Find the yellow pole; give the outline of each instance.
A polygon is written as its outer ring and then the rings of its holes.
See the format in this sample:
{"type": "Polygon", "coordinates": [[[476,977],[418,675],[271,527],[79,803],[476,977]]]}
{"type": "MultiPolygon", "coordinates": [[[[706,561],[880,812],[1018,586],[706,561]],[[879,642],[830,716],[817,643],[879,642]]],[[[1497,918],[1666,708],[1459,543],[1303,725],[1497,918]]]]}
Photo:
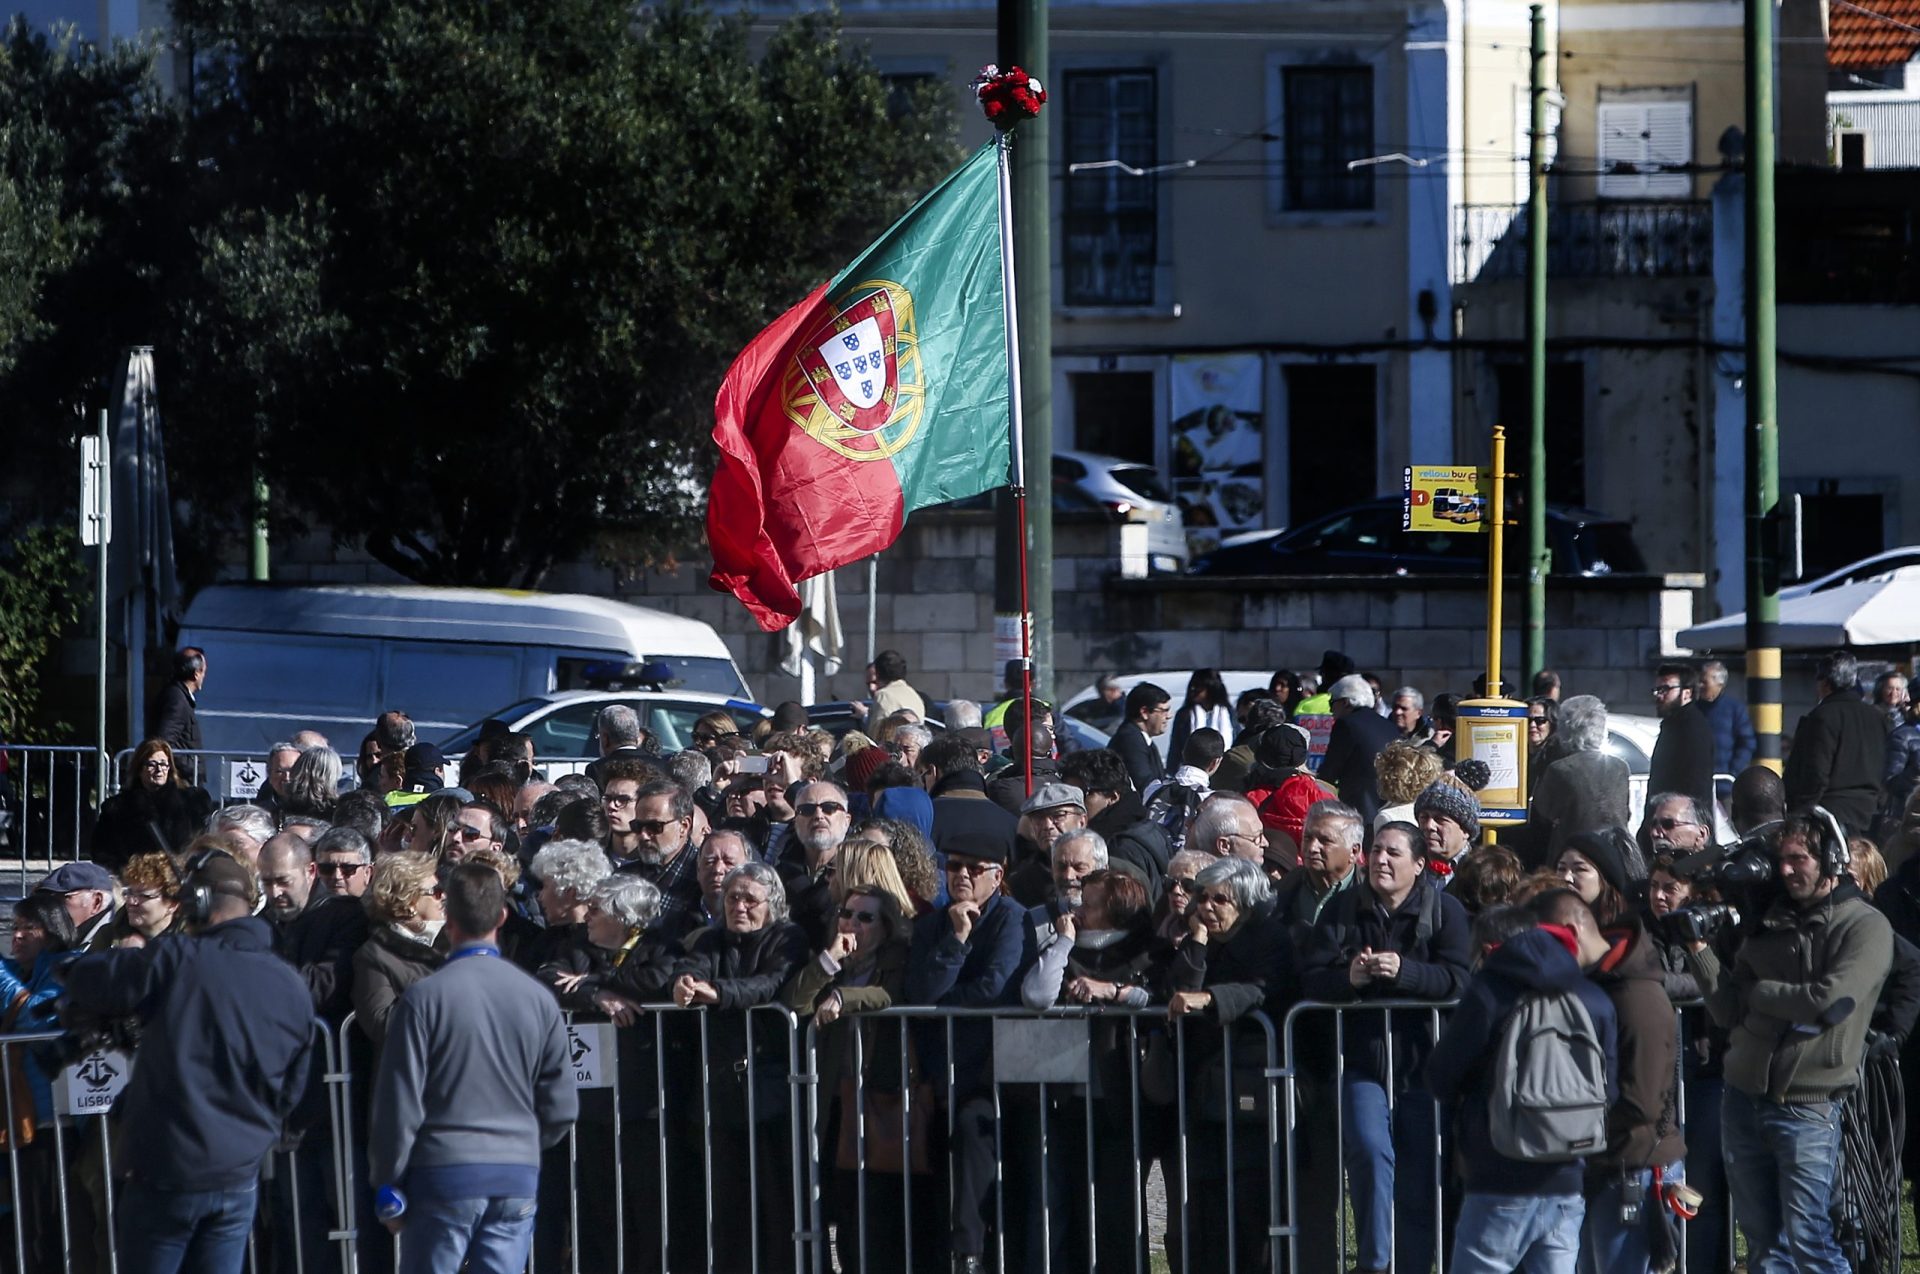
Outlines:
{"type": "Polygon", "coordinates": [[[1504,499],[1506,442],[1504,428],[1496,423],[1492,433],[1490,519],[1489,590],[1486,683],[1485,697],[1490,700],[1502,698],[1501,671],[1502,606],[1504,567],[1504,499]]]}

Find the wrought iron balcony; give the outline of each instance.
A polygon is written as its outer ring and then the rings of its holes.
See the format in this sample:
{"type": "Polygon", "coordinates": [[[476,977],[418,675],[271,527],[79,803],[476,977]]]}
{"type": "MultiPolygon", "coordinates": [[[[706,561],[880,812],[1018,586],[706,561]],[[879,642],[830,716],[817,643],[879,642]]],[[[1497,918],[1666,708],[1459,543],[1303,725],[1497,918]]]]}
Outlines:
{"type": "MultiPolygon", "coordinates": [[[[1711,273],[1712,215],[1708,200],[1632,202],[1609,200],[1549,206],[1548,247],[1548,278],[1678,278],[1706,276],[1711,273]]],[[[1525,277],[1526,266],[1527,212],[1525,205],[1464,205],[1455,207],[1455,282],[1525,277]]]]}

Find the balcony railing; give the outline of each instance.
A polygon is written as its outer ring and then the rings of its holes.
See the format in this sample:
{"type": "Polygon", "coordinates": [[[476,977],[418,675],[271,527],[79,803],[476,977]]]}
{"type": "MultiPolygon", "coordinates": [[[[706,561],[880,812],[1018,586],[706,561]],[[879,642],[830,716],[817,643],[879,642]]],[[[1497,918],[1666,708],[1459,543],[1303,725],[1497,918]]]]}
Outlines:
{"type": "MultiPolygon", "coordinates": [[[[1549,278],[1685,278],[1711,274],[1712,216],[1708,200],[1640,202],[1609,201],[1549,205],[1548,268],[1549,278]]],[[[1463,205],[1455,208],[1455,282],[1525,277],[1526,267],[1527,211],[1524,205],[1463,205]]]]}

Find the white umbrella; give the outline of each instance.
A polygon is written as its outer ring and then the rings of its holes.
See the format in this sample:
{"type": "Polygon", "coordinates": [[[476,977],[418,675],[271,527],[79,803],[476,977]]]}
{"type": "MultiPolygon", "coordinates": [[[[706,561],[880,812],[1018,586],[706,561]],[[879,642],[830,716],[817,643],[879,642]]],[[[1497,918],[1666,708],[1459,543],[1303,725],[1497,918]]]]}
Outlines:
{"type": "MultiPolygon", "coordinates": [[[[1890,646],[1920,643],[1920,573],[1897,573],[1883,577],[1849,584],[1780,601],[1778,626],[1779,644],[1788,649],[1890,646]]],[[[1678,645],[1694,651],[1729,651],[1746,649],[1746,618],[1744,611],[1684,630],[1677,636],[1678,645]]]]}

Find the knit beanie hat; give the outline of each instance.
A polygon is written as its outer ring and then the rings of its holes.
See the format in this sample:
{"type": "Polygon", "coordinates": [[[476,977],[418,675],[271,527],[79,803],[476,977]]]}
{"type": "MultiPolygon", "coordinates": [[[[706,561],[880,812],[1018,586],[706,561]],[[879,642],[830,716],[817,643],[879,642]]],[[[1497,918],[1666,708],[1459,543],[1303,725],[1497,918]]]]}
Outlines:
{"type": "Polygon", "coordinates": [[[873,775],[884,765],[895,759],[888,748],[875,745],[857,751],[845,759],[844,774],[847,781],[857,791],[864,792],[873,775]]]}
{"type": "Polygon", "coordinates": [[[1241,732],[1242,736],[1250,739],[1288,722],[1287,707],[1273,699],[1257,700],[1250,706],[1247,721],[1241,732]]]}
{"type": "Polygon", "coordinates": [[[1478,800],[1459,786],[1444,780],[1437,780],[1423,791],[1414,801],[1414,815],[1416,820],[1428,813],[1449,818],[1461,826],[1470,839],[1478,836],[1480,828],[1478,800]]]}
{"type": "Polygon", "coordinates": [[[1290,722],[1265,732],[1255,741],[1255,756],[1260,765],[1282,773],[1291,773],[1305,763],[1309,752],[1309,736],[1304,729],[1290,722]]]}
{"type": "Polygon", "coordinates": [[[1624,856],[1610,829],[1573,834],[1564,844],[1564,849],[1577,852],[1591,861],[1604,881],[1623,897],[1629,892],[1624,856]]]}

